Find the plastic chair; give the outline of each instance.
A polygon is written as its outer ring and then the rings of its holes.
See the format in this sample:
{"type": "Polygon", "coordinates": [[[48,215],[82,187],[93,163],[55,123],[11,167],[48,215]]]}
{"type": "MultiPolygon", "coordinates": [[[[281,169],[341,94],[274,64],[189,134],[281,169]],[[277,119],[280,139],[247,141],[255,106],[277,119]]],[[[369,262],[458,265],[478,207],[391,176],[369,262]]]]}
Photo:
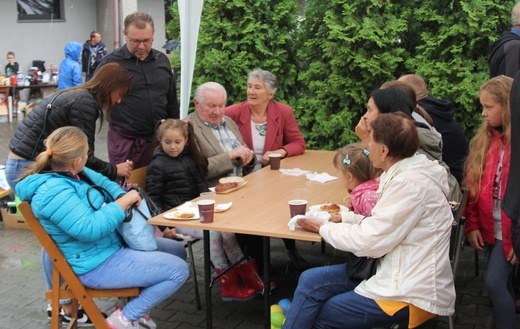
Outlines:
{"type": "MultiPolygon", "coordinates": [[[[191,261],[191,266],[192,274],[194,285],[195,295],[197,310],[201,310],[202,307],[201,304],[197,278],[196,271],[193,254],[193,244],[200,240],[189,236],[184,236],[185,247],[188,251],[188,255],[191,261]]],[[[140,187],[145,191],[146,181],[146,177],[147,167],[141,167],[131,171],[130,176],[126,181],[127,184],[136,184],[140,187]]]]}
{"type": "Polygon", "coordinates": [[[59,303],[59,299],[72,299],[72,309],[71,320],[68,328],[77,328],[77,321],[78,301],[97,329],[109,329],[104,317],[93,300],[93,298],[119,297],[134,297],[139,295],[139,288],[113,289],[93,289],[85,288],[72,269],[57,246],[53,239],[49,236],[35,216],[28,202],[24,201],[18,206],[33,232],[53,262],[53,289],[46,292],[46,298],[50,299],[52,307],[51,328],[56,329],[61,327],[59,311],[60,308],[59,303]]]}

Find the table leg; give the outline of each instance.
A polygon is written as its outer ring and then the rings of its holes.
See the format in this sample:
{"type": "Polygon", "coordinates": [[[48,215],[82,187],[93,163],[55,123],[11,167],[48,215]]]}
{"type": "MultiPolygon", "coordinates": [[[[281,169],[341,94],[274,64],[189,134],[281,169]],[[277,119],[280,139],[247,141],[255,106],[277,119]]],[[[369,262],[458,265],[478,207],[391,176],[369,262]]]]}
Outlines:
{"type": "Polygon", "coordinates": [[[264,257],[263,261],[264,265],[264,329],[271,329],[270,320],[270,272],[270,238],[263,236],[263,246],[264,250],[263,251],[264,257]]]}
{"type": "Polygon", "coordinates": [[[206,329],[212,329],[212,303],[211,286],[210,288],[211,280],[211,267],[210,252],[209,233],[208,229],[203,231],[204,266],[204,270],[205,278],[204,277],[205,285],[205,291],[206,325],[206,329]]]}
{"type": "Polygon", "coordinates": [[[8,96],[8,100],[7,104],[8,108],[8,122],[12,122],[13,120],[13,98],[12,96],[8,96]]]}

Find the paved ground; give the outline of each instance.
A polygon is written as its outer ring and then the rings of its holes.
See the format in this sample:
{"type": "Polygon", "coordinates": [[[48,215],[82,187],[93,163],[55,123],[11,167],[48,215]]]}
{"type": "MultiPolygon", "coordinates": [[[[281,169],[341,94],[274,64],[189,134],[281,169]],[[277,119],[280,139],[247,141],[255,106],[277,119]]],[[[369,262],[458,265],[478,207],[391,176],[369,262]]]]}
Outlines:
{"type": "MultiPolygon", "coordinates": [[[[44,298],[44,285],[39,262],[40,246],[30,231],[7,229],[0,222],[0,329],[30,328],[35,329],[50,328],[45,309],[47,304],[44,298]]],[[[479,259],[480,275],[475,277],[472,248],[465,248],[462,253],[459,270],[456,280],[457,300],[456,328],[465,329],[474,329],[493,328],[493,320],[489,298],[483,288],[483,278],[485,274],[485,261],[482,254],[479,259]]],[[[152,311],[152,315],[160,329],[172,328],[205,328],[205,310],[196,311],[193,284],[190,278],[180,291],[152,311]]],[[[262,315],[263,300],[259,298],[244,302],[223,302],[220,298],[219,289],[217,285],[213,290],[214,320],[214,328],[225,329],[241,328],[250,329],[263,328],[262,315]]],[[[273,303],[283,298],[291,298],[300,272],[288,262],[281,239],[272,239],[272,253],[273,276],[280,286],[272,293],[273,303]]],[[[345,253],[334,251],[329,245],[325,254],[321,254],[319,245],[305,242],[298,242],[297,246],[302,254],[309,262],[309,266],[318,266],[345,261],[345,253]]],[[[4,163],[8,150],[8,143],[18,123],[8,123],[0,120],[0,163],[4,163]]],[[[195,260],[202,301],[204,301],[203,276],[203,263],[202,242],[194,244],[195,260]]],[[[106,159],[106,126],[96,137],[96,154],[101,158],[106,159]]],[[[421,326],[422,329],[431,328],[439,329],[448,328],[446,317],[438,317],[421,326]]],[[[114,300],[107,299],[99,301],[100,308],[108,314],[113,310],[114,300]]]]}

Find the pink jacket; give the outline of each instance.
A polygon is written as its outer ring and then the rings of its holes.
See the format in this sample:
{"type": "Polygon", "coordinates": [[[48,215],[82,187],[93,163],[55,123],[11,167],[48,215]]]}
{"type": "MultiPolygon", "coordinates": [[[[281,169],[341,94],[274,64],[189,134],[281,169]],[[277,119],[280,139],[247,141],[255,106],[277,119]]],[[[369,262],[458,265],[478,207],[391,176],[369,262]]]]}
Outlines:
{"type": "Polygon", "coordinates": [[[372,210],[376,204],[378,199],[376,193],[379,186],[379,177],[372,180],[362,183],[355,188],[350,194],[350,198],[353,212],[365,216],[370,216],[372,210]]]}
{"type": "MultiPolygon", "coordinates": [[[[287,105],[278,102],[270,101],[267,110],[267,127],[265,143],[263,153],[273,150],[284,148],[289,156],[299,155],[304,153],[306,148],[306,143],[299,129],[295,118],[292,112],[292,108],[287,105]]],[[[225,109],[225,115],[230,117],[237,124],[246,144],[249,148],[253,149],[251,126],[250,122],[251,118],[250,109],[247,100],[241,103],[232,105],[225,109]]]]}
{"type": "MultiPolygon", "coordinates": [[[[465,229],[466,234],[476,229],[480,230],[485,243],[495,245],[495,238],[493,212],[493,185],[498,164],[501,148],[504,142],[504,134],[500,135],[492,128],[493,137],[489,145],[488,152],[485,160],[480,193],[477,199],[470,197],[466,210],[465,215],[467,219],[465,229]]],[[[502,223],[502,238],[505,256],[507,256],[512,248],[510,232],[511,220],[502,209],[501,213],[502,223]]],[[[510,145],[506,145],[504,151],[502,163],[500,198],[502,199],[505,192],[509,174],[510,156],[510,145]]],[[[468,186],[472,183],[468,181],[468,186]]]]}

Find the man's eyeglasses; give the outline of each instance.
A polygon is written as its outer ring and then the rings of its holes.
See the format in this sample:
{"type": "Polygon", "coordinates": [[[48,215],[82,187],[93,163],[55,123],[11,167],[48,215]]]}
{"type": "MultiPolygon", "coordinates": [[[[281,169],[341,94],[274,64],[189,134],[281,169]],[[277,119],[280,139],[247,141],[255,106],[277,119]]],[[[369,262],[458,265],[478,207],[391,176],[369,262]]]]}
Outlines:
{"type": "Polygon", "coordinates": [[[139,46],[139,44],[143,43],[143,45],[150,45],[152,44],[154,39],[152,38],[142,40],[134,39],[127,37],[128,42],[133,46],[139,46]]]}

